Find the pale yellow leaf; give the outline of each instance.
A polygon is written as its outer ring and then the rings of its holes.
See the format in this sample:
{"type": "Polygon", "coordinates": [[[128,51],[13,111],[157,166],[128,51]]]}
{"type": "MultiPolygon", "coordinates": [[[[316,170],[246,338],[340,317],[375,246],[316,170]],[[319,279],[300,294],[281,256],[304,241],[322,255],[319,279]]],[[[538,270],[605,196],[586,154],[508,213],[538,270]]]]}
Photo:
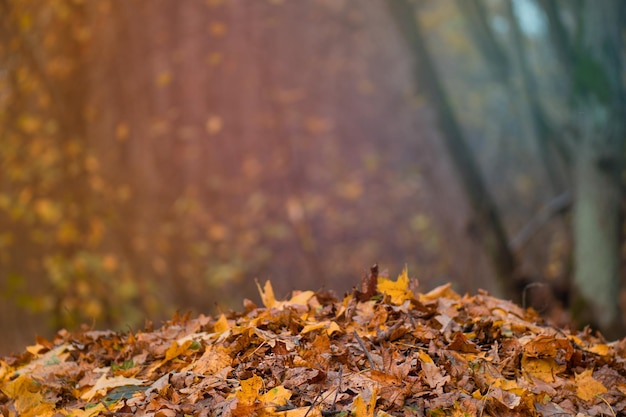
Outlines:
{"type": "Polygon", "coordinates": [[[261,299],[266,308],[271,308],[276,306],[277,302],[275,298],[272,286],[270,281],[266,281],[263,290],[258,282],[256,284],[261,297],[261,299]]]}
{"type": "Polygon", "coordinates": [[[99,395],[104,395],[112,389],[117,387],[133,385],[143,385],[143,381],[135,378],[127,378],[119,375],[110,378],[103,374],[98,380],[94,386],[89,390],[81,395],[81,399],[88,401],[90,401],[95,397],[99,395]]]}

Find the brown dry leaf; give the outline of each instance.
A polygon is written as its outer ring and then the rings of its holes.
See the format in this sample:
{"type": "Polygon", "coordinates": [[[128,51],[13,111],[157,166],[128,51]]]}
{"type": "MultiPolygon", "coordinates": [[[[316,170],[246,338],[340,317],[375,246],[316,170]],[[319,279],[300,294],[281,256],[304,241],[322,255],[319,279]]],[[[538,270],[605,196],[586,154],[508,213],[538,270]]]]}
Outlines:
{"type": "Polygon", "coordinates": [[[276,300],[270,281],[259,287],[262,304],[246,302],[244,311],[224,313],[213,318],[177,315],[159,329],[150,328],[130,335],[109,331],[59,332],[53,340],[37,339],[37,344],[18,355],[0,360],[0,412],[9,415],[93,415],[119,412],[158,416],[191,415],[318,417],[324,415],[382,416],[392,415],[473,416],[502,415],[520,416],[559,413],[570,415],[600,415],[610,408],[615,415],[625,414],[626,373],[623,363],[626,341],[608,343],[588,332],[572,332],[547,326],[532,312],[484,293],[460,297],[446,284],[426,294],[413,294],[408,287],[406,270],[394,281],[378,278],[376,265],[364,279],[363,291],[356,291],[339,300],[330,294],[298,290],[286,301],[276,300]]]}
{"type": "Polygon", "coordinates": [[[569,360],[572,354],[573,349],[569,340],[564,338],[557,338],[553,335],[541,335],[534,338],[524,345],[524,351],[527,356],[536,358],[545,357],[550,357],[555,358],[559,355],[562,355],[564,360],[569,360]]]}
{"type": "Polygon", "coordinates": [[[354,296],[356,300],[361,302],[366,301],[373,297],[377,292],[378,276],[379,272],[377,263],[370,267],[369,274],[362,277],[361,290],[355,288],[353,292],[354,296]]]}
{"type": "Polygon", "coordinates": [[[457,332],[454,336],[453,340],[448,347],[448,349],[465,353],[479,353],[479,348],[475,344],[468,340],[466,336],[459,332],[457,332]]]}
{"type": "Polygon", "coordinates": [[[420,294],[418,300],[423,303],[430,301],[441,299],[459,300],[461,298],[452,288],[451,284],[449,283],[440,286],[432,290],[426,294],[420,294]]]}
{"type": "Polygon", "coordinates": [[[442,387],[445,383],[450,381],[450,376],[444,375],[441,369],[437,366],[429,355],[425,352],[419,351],[418,355],[421,362],[422,372],[424,376],[426,382],[430,387],[434,389],[442,387]]]}
{"type": "Polygon", "coordinates": [[[512,410],[519,406],[522,400],[520,396],[515,394],[511,392],[506,391],[499,387],[492,387],[489,391],[488,395],[510,410],[512,410]]]}
{"type": "Polygon", "coordinates": [[[208,374],[212,375],[216,374],[220,374],[229,367],[231,366],[232,360],[227,349],[222,346],[215,346],[209,345],[203,354],[195,363],[192,369],[196,374],[208,374]]]}

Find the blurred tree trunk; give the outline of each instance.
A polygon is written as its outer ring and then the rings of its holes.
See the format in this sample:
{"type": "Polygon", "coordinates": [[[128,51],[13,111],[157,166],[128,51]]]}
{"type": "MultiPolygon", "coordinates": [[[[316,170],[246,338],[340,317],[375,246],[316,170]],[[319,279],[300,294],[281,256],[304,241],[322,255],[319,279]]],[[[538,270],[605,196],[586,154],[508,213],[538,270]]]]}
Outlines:
{"type": "Polygon", "coordinates": [[[521,84],[519,91],[524,108],[525,118],[530,128],[529,134],[538,147],[544,170],[552,192],[556,194],[563,192],[564,181],[557,169],[559,165],[550,151],[550,143],[554,133],[537,94],[537,83],[529,64],[523,36],[523,32],[518,19],[515,13],[513,0],[506,0],[505,5],[506,14],[510,24],[513,48],[513,60],[518,71],[521,84]]]}
{"type": "Polygon", "coordinates": [[[493,76],[501,83],[508,86],[510,82],[511,72],[511,66],[507,55],[501,46],[491,26],[488,21],[488,13],[485,6],[481,0],[456,0],[457,7],[461,10],[467,23],[468,31],[475,44],[486,61],[493,76]]]}
{"type": "MultiPolygon", "coordinates": [[[[89,90],[86,76],[79,70],[89,61],[85,49],[85,38],[76,34],[86,21],[85,8],[78,4],[67,5],[64,16],[52,7],[52,12],[42,14],[36,3],[1,1],[0,6],[2,43],[11,47],[4,50],[0,58],[3,75],[9,82],[3,84],[3,107],[11,110],[1,118],[3,146],[10,150],[12,141],[22,141],[18,154],[30,161],[29,174],[17,181],[10,175],[4,175],[0,187],[1,192],[26,192],[33,207],[55,207],[64,213],[63,222],[43,222],[36,216],[21,216],[11,219],[7,225],[0,219],[0,230],[12,230],[19,239],[13,247],[18,253],[1,268],[30,292],[31,312],[36,312],[40,309],[33,300],[46,299],[50,305],[49,320],[57,325],[72,323],[74,319],[65,304],[76,299],[75,283],[83,278],[75,267],[79,257],[93,248],[80,239],[89,234],[89,216],[96,213],[92,190],[85,178],[93,178],[91,151],[86,139],[89,110],[86,105],[89,90]],[[43,260],[42,267],[25,264],[32,276],[41,273],[50,276],[55,268],[65,270],[60,280],[50,280],[44,284],[30,282],[26,274],[18,273],[25,252],[43,260]],[[75,158],[73,163],[45,163],[43,158],[33,157],[27,144],[37,143],[42,149],[54,149],[60,159],[69,154],[75,158]],[[20,125],[26,117],[35,122],[27,132],[20,125]],[[32,227],[40,227],[40,236],[35,239],[28,231],[32,227]],[[29,31],[20,26],[17,15],[28,21],[29,31]],[[33,254],[29,246],[36,246],[42,250],[41,254],[33,254]],[[46,120],[47,128],[42,130],[40,120],[46,120]],[[53,42],[49,41],[51,32],[55,34],[53,42]],[[33,98],[38,90],[39,103],[33,98]]],[[[5,159],[0,156],[3,173],[10,173],[15,166],[11,157],[5,159]]]]}
{"type": "Polygon", "coordinates": [[[622,198],[620,176],[622,171],[623,130],[607,121],[607,114],[604,109],[591,107],[584,117],[586,125],[581,130],[574,169],[574,177],[576,184],[573,225],[575,240],[575,271],[574,280],[578,291],[574,314],[581,320],[595,324],[608,335],[619,336],[620,330],[618,302],[620,282],[619,270],[620,264],[620,232],[622,221],[620,209],[622,198]]]}
{"type": "Polygon", "coordinates": [[[621,41],[624,21],[624,3],[620,0],[585,3],[581,19],[582,36],[575,50],[574,85],[575,119],[578,126],[578,140],[574,169],[576,187],[573,226],[575,238],[575,282],[577,289],[581,317],[595,323],[610,337],[621,336],[623,329],[618,307],[620,280],[620,256],[622,216],[621,205],[623,197],[621,179],[624,169],[624,131],[625,98],[621,58],[623,45],[621,41]]]}
{"type": "MultiPolygon", "coordinates": [[[[557,136],[538,98],[536,82],[529,65],[523,32],[511,0],[506,0],[505,9],[512,31],[513,59],[519,72],[525,105],[539,145],[539,152],[553,189],[558,192],[564,184],[556,168],[562,162],[570,169],[570,176],[567,180],[575,189],[575,209],[572,227],[575,242],[575,285],[578,295],[573,309],[574,317],[580,321],[594,324],[608,335],[619,335],[620,324],[618,307],[621,230],[622,218],[620,208],[622,198],[620,176],[623,171],[624,135],[624,86],[620,79],[621,69],[620,29],[624,24],[624,5],[617,1],[607,1],[598,6],[583,2],[584,7],[570,10],[577,16],[577,45],[571,39],[561,19],[559,7],[554,0],[537,2],[547,16],[549,38],[564,75],[570,82],[571,111],[573,115],[574,137],[570,144],[557,136]]],[[[475,34],[488,19],[486,7],[478,0],[465,3],[458,1],[470,24],[470,31],[475,34]]],[[[494,62],[494,56],[506,56],[492,52],[499,46],[488,36],[473,36],[485,60],[490,64],[499,81],[506,81],[500,76],[502,63],[494,62]]]]}
{"type": "MultiPolygon", "coordinates": [[[[580,32],[577,45],[569,40],[554,3],[541,4],[548,17],[550,40],[557,49],[560,63],[572,60],[572,69],[563,73],[571,79],[575,137],[569,149],[563,152],[563,139],[556,138],[536,93],[535,81],[527,60],[522,31],[514,12],[512,2],[508,1],[505,6],[512,29],[515,62],[520,74],[530,121],[540,146],[539,150],[550,181],[557,190],[563,185],[556,168],[559,158],[570,165],[572,182],[575,188],[575,209],[572,227],[575,243],[575,283],[577,298],[573,312],[578,321],[592,323],[610,337],[619,335],[621,327],[618,305],[622,213],[620,207],[622,196],[620,177],[623,172],[624,134],[623,115],[625,111],[623,83],[620,78],[621,70],[620,28],[624,21],[624,6],[617,1],[606,2],[599,6],[586,2],[578,17],[577,28],[580,32]],[[551,154],[549,146],[558,152],[551,154]]],[[[409,0],[389,0],[390,9],[416,58],[420,82],[437,110],[449,153],[459,173],[468,196],[476,213],[485,249],[489,253],[505,294],[514,299],[518,290],[513,279],[514,263],[497,210],[485,187],[473,157],[466,144],[429,52],[415,14],[414,4],[409,0]]],[[[474,38],[488,43],[479,47],[500,81],[505,82],[503,63],[498,62],[498,45],[484,26],[486,10],[479,0],[460,5],[472,21],[470,27],[474,38]]]]}
{"type": "MultiPolygon", "coordinates": [[[[569,189],[571,185],[565,171],[568,156],[565,148],[559,139],[540,101],[536,78],[528,61],[528,52],[521,27],[512,1],[507,0],[505,4],[505,14],[510,24],[512,47],[509,55],[489,23],[492,16],[482,0],[456,0],[457,6],[463,14],[471,37],[476,47],[482,56],[494,78],[505,88],[509,97],[520,97],[522,100],[512,100],[511,106],[520,116],[523,125],[531,125],[523,132],[536,142],[545,173],[552,188],[551,192],[559,194],[546,205],[547,211],[540,212],[510,240],[511,250],[516,251],[529,239],[550,219],[555,215],[565,213],[571,204],[571,199],[569,189]],[[559,207],[557,211],[552,211],[552,207],[559,207]],[[519,83],[513,83],[516,78],[519,83]]],[[[541,2],[541,6],[551,10],[553,15],[550,19],[550,38],[560,46],[566,43],[565,30],[560,22],[554,1],[541,2]],[[556,31],[552,29],[553,24],[560,29],[556,31]],[[558,24],[554,24],[552,20],[558,20],[558,24]]]]}
{"type": "Polygon", "coordinates": [[[424,88],[438,115],[440,127],[443,133],[447,150],[452,160],[474,212],[479,237],[484,248],[491,260],[498,280],[502,296],[518,301],[521,299],[521,292],[516,284],[515,273],[515,260],[508,244],[508,240],[497,208],[485,184],[478,166],[467,144],[443,86],[439,78],[422,32],[413,2],[409,0],[390,0],[388,4],[392,15],[415,57],[415,64],[417,68],[416,80],[419,86],[424,88]]]}

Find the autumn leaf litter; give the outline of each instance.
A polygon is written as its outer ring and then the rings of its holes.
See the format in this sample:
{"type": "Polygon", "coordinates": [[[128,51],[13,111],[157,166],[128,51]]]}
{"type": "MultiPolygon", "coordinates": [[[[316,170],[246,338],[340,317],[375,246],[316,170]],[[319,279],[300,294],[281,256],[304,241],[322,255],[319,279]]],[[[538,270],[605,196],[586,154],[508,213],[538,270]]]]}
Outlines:
{"type": "Polygon", "coordinates": [[[415,291],[416,284],[404,270],[395,281],[380,276],[374,266],[361,287],[340,300],[326,292],[300,291],[284,302],[276,299],[269,281],[259,288],[263,308],[246,299],[243,311],[211,317],[201,315],[196,318],[177,315],[159,329],[126,334],[109,331],[59,332],[52,341],[39,338],[21,354],[0,360],[0,411],[3,416],[225,416],[284,416],[288,417],[351,416],[614,416],[626,414],[626,339],[610,343],[588,332],[571,332],[547,325],[535,313],[484,293],[460,296],[447,284],[424,294],[415,291]]]}

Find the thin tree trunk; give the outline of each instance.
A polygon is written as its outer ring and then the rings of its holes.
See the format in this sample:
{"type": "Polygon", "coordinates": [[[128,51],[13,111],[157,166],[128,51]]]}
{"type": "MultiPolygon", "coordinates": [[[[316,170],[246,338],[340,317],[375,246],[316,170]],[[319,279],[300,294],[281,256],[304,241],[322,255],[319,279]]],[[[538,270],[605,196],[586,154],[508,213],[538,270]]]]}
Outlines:
{"type": "Polygon", "coordinates": [[[553,131],[545,115],[545,112],[537,94],[537,83],[528,64],[522,30],[516,17],[512,0],[505,1],[505,8],[512,30],[513,51],[518,70],[520,75],[522,101],[524,104],[526,116],[530,125],[531,135],[538,146],[539,153],[548,180],[554,193],[559,193],[563,191],[563,182],[560,175],[556,169],[557,165],[549,152],[549,146],[550,139],[553,135],[553,131]]]}
{"type": "Polygon", "coordinates": [[[390,0],[388,4],[391,12],[415,57],[417,70],[416,79],[426,90],[428,96],[436,109],[447,149],[475,214],[480,231],[482,243],[493,264],[502,295],[517,301],[521,298],[514,278],[515,264],[513,255],[508,245],[508,240],[496,206],[485,185],[477,164],[467,144],[437,73],[434,63],[431,58],[417,18],[413,4],[406,0],[390,0]]]}
{"type": "Polygon", "coordinates": [[[511,73],[510,62],[506,54],[499,43],[488,21],[486,8],[481,0],[456,0],[457,6],[462,12],[468,25],[468,30],[476,46],[480,51],[494,77],[502,84],[508,87],[511,73]]]}

